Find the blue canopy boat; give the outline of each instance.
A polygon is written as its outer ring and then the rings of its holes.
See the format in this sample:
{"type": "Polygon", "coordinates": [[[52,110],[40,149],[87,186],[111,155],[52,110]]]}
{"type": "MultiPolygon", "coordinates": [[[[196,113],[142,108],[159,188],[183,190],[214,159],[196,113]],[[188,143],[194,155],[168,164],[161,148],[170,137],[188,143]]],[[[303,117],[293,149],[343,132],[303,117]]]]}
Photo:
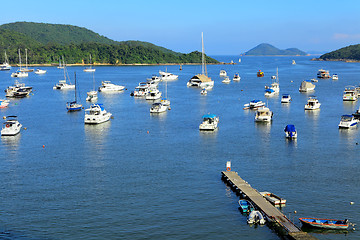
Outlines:
{"type": "Polygon", "coordinates": [[[299,218],[299,219],[304,226],[308,226],[318,228],[331,229],[335,229],[346,230],[349,226],[350,223],[349,223],[347,219],[343,220],[331,219],[311,218],[299,218]]]}
{"type": "Polygon", "coordinates": [[[76,79],[76,72],[74,73],[75,77],[75,101],[69,102],[68,101],[66,107],[69,112],[78,111],[80,111],[82,108],[83,107],[82,104],[77,102],[77,96],[76,79]]]}
{"type": "Polygon", "coordinates": [[[240,199],[238,202],[241,209],[242,213],[248,213],[254,210],[254,206],[251,204],[252,203],[244,199],[240,199]]]}
{"type": "Polygon", "coordinates": [[[290,124],[286,126],[284,130],[285,132],[286,138],[297,138],[297,132],[294,125],[290,124]]]}

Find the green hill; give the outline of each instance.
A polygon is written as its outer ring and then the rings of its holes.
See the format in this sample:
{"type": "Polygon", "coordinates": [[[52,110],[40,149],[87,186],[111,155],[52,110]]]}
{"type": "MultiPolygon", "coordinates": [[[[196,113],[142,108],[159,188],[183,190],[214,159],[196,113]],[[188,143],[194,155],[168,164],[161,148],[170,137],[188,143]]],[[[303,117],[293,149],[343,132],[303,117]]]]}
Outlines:
{"type": "Polygon", "coordinates": [[[277,48],[272,45],[266,43],[262,43],[245,53],[245,55],[254,56],[276,56],[274,55],[281,56],[294,56],[301,55],[299,56],[307,55],[306,53],[296,48],[290,48],[283,50],[281,50],[277,48]]]}
{"type": "Polygon", "coordinates": [[[356,61],[360,61],[360,44],[356,44],[358,45],[351,45],[334,51],[324,54],[319,57],[320,60],[329,60],[350,61],[354,60],[356,61]]]}
{"type": "MultiPolygon", "coordinates": [[[[147,42],[137,41],[124,41],[120,42],[109,39],[85,28],[81,28],[76,26],[57,24],[22,22],[0,25],[0,55],[5,49],[9,57],[9,61],[13,64],[18,62],[18,57],[17,53],[18,49],[28,49],[29,63],[33,64],[56,63],[60,56],[64,56],[68,64],[88,62],[89,56],[91,53],[93,62],[107,64],[127,64],[188,63],[201,63],[201,55],[197,51],[187,54],[179,53],[147,42]]],[[[214,59],[207,57],[207,63],[219,63],[214,59]]]]}

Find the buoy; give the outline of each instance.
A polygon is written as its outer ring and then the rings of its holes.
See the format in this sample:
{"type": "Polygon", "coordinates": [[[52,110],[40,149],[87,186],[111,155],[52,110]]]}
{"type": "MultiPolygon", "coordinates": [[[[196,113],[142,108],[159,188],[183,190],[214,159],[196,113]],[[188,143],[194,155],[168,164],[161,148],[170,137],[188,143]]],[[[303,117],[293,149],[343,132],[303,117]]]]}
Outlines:
{"type": "Polygon", "coordinates": [[[149,131],[147,131],[147,134],[149,134],[149,131]]]}
{"type": "Polygon", "coordinates": [[[350,205],[353,205],[354,203],[355,202],[350,202],[350,205]]]}
{"type": "Polygon", "coordinates": [[[6,116],[3,116],[3,119],[6,119],[6,116]]]}
{"type": "Polygon", "coordinates": [[[27,127],[22,128],[25,130],[27,130],[27,127]]]}
{"type": "Polygon", "coordinates": [[[43,148],[45,148],[45,145],[42,145],[43,148]]]}
{"type": "Polygon", "coordinates": [[[226,169],[227,171],[231,171],[231,161],[227,161],[226,165],[226,169]]]}
{"type": "Polygon", "coordinates": [[[358,141],[357,143],[356,141],[356,145],[359,145],[358,141]]]}
{"type": "Polygon", "coordinates": [[[298,212],[295,210],[294,213],[295,214],[298,212]]]}
{"type": "Polygon", "coordinates": [[[168,110],[171,110],[171,107],[169,105],[168,110]]]}
{"type": "Polygon", "coordinates": [[[292,80],[291,82],[293,82],[292,80]]]}

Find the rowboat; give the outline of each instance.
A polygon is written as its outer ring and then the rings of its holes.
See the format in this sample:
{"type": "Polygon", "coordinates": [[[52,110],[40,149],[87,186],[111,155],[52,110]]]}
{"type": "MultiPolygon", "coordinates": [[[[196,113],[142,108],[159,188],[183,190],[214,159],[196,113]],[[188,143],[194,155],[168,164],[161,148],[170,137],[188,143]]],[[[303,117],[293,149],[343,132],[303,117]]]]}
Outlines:
{"type": "Polygon", "coordinates": [[[252,203],[244,199],[240,199],[238,202],[241,209],[242,213],[248,213],[254,210],[254,206],[251,204],[252,203]]]}
{"type": "Polygon", "coordinates": [[[299,218],[299,219],[304,226],[308,226],[312,227],[328,229],[335,229],[346,230],[349,226],[350,223],[349,223],[347,219],[343,220],[332,219],[312,218],[299,218]]]}
{"type": "Polygon", "coordinates": [[[286,204],[286,200],[272,193],[268,192],[260,192],[260,194],[272,204],[275,206],[279,206],[284,205],[286,204]]]}

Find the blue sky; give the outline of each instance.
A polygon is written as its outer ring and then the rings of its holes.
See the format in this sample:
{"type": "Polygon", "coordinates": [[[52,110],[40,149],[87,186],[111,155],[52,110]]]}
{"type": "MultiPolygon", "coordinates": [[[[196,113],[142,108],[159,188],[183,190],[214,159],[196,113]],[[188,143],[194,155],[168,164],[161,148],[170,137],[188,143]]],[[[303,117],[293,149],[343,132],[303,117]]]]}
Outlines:
{"type": "Polygon", "coordinates": [[[335,1],[331,0],[278,0],[234,0],[222,1],[184,0],[180,1],[146,0],[133,0],[129,1],[115,0],[92,1],[74,0],[45,1],[37,0],[17,0],[16,4],[11,1],[2,1],[0,11],[0,24],[21,21],[69,24],[87,28],[116,41],[131,40],[137,40],[150,42],[180,52],[186,53],[196,50],[201,50],[201,32],[204,32],[205,52],[210,55],[219,55],[223,54],[236,55],[246,51],[261,43],[269,43],[281,49],[296,47],[305,51],[319,51],[326,52],[350,45],[360,43],[360,20],[358,16],[360,8],[360,1],[356,0],[335,1]]]}

